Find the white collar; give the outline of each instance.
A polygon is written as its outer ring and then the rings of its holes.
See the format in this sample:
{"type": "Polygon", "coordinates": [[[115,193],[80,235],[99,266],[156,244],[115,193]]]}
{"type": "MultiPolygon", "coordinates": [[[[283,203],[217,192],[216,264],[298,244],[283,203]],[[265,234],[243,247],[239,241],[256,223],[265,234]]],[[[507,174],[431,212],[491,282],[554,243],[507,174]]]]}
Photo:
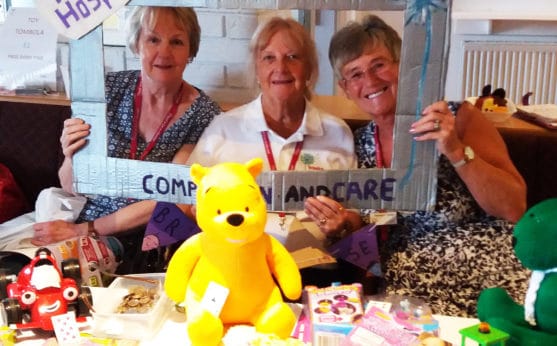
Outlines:
{"type": "MultiPolygon", "coordinates": [[[[320,112],[310,101],[306,99],[306,106],[303,119],[301,124],[297,131],[288,138],[286,142],[295,142],[303,140],[304,135],[315,136],[322,136],[324,133],[323,124],[320,116],[320,112]]],[[[268,126],[265,120],[263,113],[260,94],[256,99],[249,103],[246,107],[246,115],[244,125],[248,132],[257,132],[268,131],[271,133],[275,134],[268,126]]]]}
{"type": "Polygon", "coordinates": [[[544,271],[538,270],[533,271],[530,279],[528,288],[525,299],[524,306],[525,319],[530,325],[535,326],[537,325],[535,314],[535,304],[537,297],[537,293],[542,282],[546,274],[557,272],[557,268],[552,268],[544,271]]]}

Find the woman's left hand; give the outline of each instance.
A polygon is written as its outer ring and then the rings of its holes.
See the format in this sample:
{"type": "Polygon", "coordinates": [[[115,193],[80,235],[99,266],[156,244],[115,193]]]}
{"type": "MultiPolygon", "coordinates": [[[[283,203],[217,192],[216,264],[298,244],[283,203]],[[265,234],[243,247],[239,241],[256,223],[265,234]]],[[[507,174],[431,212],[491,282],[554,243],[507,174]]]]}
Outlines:
{"type": "Polygon", "coordinates": [[[305,200],[304,205],[304,210],[308,216],[310,216],[314,222],[318,225],[321,231],[327,236],[333,236],[345,229],[347,220],[346,211],[341,204],[330,198],[323,196],[319,196],[315,197],[310,197],[305,200]]]}
{"type": "Polygon", "coordinates": [[[425,108],[422,117],[411,125],[409,132],[415,136],[414,139],[418,141],[432,140],[436,140],[438,151],[447,156],[456,151],[461,151],[464,145],[459,138],[456,127],[455,117],[449,109],[448,104],[444,101],[438,101],[425,108]]]}
{"type": "Polygon", "coordinates": [[[30,243],[36,246],[42,246],[87,234],[87,224],[76,224],[62,220],[54,220],[45,222],[35,223],[33,226],[34,232],[34,236],[30,243]]]}

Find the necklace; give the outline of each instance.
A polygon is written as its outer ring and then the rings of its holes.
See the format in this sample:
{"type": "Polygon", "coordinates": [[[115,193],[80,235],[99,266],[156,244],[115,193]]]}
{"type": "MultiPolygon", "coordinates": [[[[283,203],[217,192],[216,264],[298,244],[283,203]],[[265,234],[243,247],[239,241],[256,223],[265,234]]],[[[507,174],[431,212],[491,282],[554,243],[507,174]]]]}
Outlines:
{"type": "MultiPolygon", "coordinates": [[[[141,116],[142,94],[142,80],[140,75],[134,95],[134,112],[132,124],[132,128],[129,159],[135,160],[137,153],[139,130],[139,121],[141,116]]],[[[165,130],[170,122],[176,114],[178,107],[181,102],[182,94],[184,83],[182,82],[171,107],[161,122],[157,130],[145,149],[140,155],[139,160],[144,160],[146,156],[150,153],[165,130]]]]}
{"type": "MultiPolygon", "coordinates": [[[[268,131],[262,131],[261,133],[263,141],[268,162],[271,170],[277,170],[276,164],[274,158],[271,147],[269,138],[268,131]]],[[[297,142],[296,146],[289,165],[289,170],[294,170],[295,167],[300,155],[303,145],[303,140],[297,142]]],[[[279,225],[282,231],[285,231],[286,221],[286,212],[278,212],[279,220],[279,225]]]]}

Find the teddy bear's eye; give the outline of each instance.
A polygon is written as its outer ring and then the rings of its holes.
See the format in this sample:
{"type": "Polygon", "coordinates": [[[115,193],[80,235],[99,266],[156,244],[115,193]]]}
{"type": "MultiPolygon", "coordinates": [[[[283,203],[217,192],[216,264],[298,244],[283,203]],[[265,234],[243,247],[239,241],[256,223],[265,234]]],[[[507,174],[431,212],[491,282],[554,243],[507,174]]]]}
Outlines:
{"type": "Polygon", "coordinates": [[[245,207],[245,211],[248,212],[249,212],[249,207],[245,207]]]}
{"type": "Polygon", "coordinates": [[[219,208],[217,211],[218,216],[219,215],[221,214],[221,210],[219,208]]]}

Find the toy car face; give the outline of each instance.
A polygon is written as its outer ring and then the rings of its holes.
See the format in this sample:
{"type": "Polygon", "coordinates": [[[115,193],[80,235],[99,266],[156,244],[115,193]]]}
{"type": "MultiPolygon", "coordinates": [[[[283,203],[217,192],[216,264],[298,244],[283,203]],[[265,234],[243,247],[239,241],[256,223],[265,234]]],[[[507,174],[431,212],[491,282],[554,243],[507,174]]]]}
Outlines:
{"type": "MultiPolygon", "coordinates": [[[[78,296],[78,292],[77,287],[75,285],[68,285],[62,289],[50,288],[45,289],[35,292],[35,297],[31,304],[26,306],[30,311],[30,325],[25,327],[31,328],[34,325],[39,328],[46,330],[53,330],[51,318],[53,316],[64,314],[68,311],[68,303],[76,300],[78,296]]],[[[27,290],[20,298],[21,301],[25,301],[27,297],[32,297],[32,292],[27,290]]]]}
{"type": "Polygon", "coordinates": [[[3,307],[18,312],[12,314],[9,323],[15,323],[17,329],[40,328],[46,330],[54,330],[51,320],[52,316],[64,314],[68,311],[69,304],[75,303],[79,296],[79,291],[76,281],[72,278],[64,278],[55,260],[47,249],[39,249],[31,262],[22,269],[18,275],[16,281],[7,285],[7,298],[3,303],[3,307]],[[22,324],[24,318],[22,311],[28,311],[28,321],[22,324]]]}

